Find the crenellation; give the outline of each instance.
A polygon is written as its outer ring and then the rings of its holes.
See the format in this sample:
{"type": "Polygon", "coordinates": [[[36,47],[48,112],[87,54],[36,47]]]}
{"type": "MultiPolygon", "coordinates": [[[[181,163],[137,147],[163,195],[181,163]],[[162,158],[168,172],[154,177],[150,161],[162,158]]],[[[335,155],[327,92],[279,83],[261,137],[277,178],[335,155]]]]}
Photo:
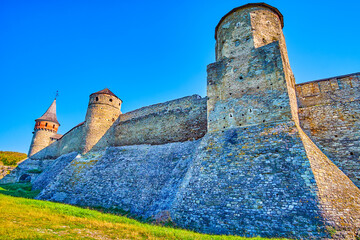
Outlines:
{"type": "Polygon", "coordinates": [[[300,108],[318,105],[328,104],[339,101],[343,102],[346,101],[352,101],[360,99],[359,84],[359,76],[357,72],[353,74],[326,79],[298,84],[296,86],[296,90],[297,94],[298,102],[300,108]]]}

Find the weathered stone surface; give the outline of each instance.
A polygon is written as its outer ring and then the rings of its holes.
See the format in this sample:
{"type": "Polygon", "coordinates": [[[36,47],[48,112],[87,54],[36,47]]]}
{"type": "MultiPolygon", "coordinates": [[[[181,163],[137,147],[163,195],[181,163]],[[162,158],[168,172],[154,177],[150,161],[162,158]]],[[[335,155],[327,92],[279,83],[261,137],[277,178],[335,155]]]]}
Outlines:
{"type": "Polygon", "coordinates": [[[283,122],[285,123],[257,125],[244,128],[238,128],[228,129],[223,132],[219,131],[207,135],[203,140],[197,155],[180,189],[175,206],[172,219],[181,226],[202,232],[222,234],[234,234],[247,236],[288,237],[305,238],[326,236],[321,212],[316,193],[317,187],[307,156],[295,124],[283,122]]]}
{"type": "MultiPolygon", "coordinates": [[[[162,103],[149,106],[123,114],[118,115],[118,117],[111,114],[111,110],[116,108],[112,106],[106,106],[110,109],[104,109],[103,104],[96,104],[92,103],[97,95],[90,99],[91,104],[86,118],[92,121],[86,120],[85,123],[75,127],[65,134],[57,141],[51,144],[46,148],[33,155],[31,159],[41,159],[48,158],[55,159],[64,154],[70,153],[75,151],[81,153],[89,151],[89,149],[98,150],[104,149],[108,146],[118,146],[144,144],[160,144],[183,141],[195,140],[204,136],[207,130],[206,102],[206,98],[202,98],[198,95],[190,96],[162,103]],[[98,115],[99,110],[104,112],[98,115]]],[[[113,101],[115,105],[120,104],[113,101]]]]}
{"type": "Polygon", "coordinates": [[[296,238],[327,237],[326,229],[330,226],[340,232],[348,231],[353,233],[359,222],[359,190],[309,139],[301,140],[307,136],[298,130],[293,122],[257,125],[244,128],[233,128],[208,134],[202,140],[153,146],[145,145],[117,147],[110,147],[104,152],[91,152],[75,159],[62,170],[37,198],[87,206],[96,206],[120,208],[145,217],[158,217],[168,213],[170,218],[179,226],[206,233],[231,234],[250,236],[292,237],[296,238]]]}
{"type": "Polygon", "coordinates": [[[0,184],[4,184],[17,182],[22,181],[22,179],[33,182],[40,173],[46,169],[52,164],[54,160],[50,159],[35,160],[28,158],[22,162],[13,170],[7,175],[4,178],[0,179],[0,184]]]}
{"type": "Polygon", "coordinates": [[[0,179],[7,175],[14,169],[15,169],[15,167],[9,166],[0,165],[0,179]]]}
{"type": "MultiPolygon", "coordinates": [[[[37,198],[80,205],[120,208],[145,217],[152,217],[158,221],[174,221],[178,226],[208,233],[254,236],[300,238],[304,239],[339,238],[354,239],[360,228],[360,190],[354,185],[359,183],[359,118],[359,74],[296,85],[289,63],[285,41],[282,31],[282,15],[274,8],[262,3],[246,5],[233,10],[222,19],[216,29],[216,62],[208,66],[208,98],[202,98],[196,95],[146,107],[119,116],[121,100],[113,106],[108,95],[98,100],[92,95],[85,123],[74,128],[61,138],[26,161],[30,164],[40,165],[49,161],[45,171],[34,182],[35,188],[43,190],[37,198]],[[52,160],[62,155],[50,166],[52,160]]],[[[4,179],[17,181],[26,164],[4,179]]]]}
{"type": "Polygon", "coordinates": [[[360,186],[360,74],[353,74],[351,75],[296,85],[299,104],[299,114],[301,126],[304,130],[324,152],[359,188],[360,186]]]}
{"type": "Polygon", "coordinates": [[[79,154],[75,152],[72,153],[66,154],[61,156],[55,160],[54,160],[52,164],[48,167],[32,182],[34,191],[35,190],[41,190],[45,188],[50,182],[54,181],[55,177],[79,154]]]}
{"type": "Polygon", "coordinates": [[[60,174],[43,190],[37,198],[74,204],[89,206],[116,207],[147,217],[155,216],[157,213],[170,209],[173,203],[175,196],[183,178],[188,169],[198,145],[200,141],[190,141],[181,143],[172,143],[156,146],[144,145],[120,147],[110,147],[104,152],[92,152],[74,160],[64,168],[60,174]]]}

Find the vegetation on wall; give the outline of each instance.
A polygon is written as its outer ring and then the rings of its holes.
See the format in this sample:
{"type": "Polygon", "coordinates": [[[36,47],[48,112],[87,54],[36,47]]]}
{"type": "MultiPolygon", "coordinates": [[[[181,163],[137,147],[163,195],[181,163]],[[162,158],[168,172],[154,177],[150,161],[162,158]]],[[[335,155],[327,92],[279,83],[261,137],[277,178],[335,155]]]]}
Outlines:
{"type": "Polygon", "coordinates": [[[7,151],[0,151],[0,164],[7,166],[16,166],[20,161],[25,159],[27,156],[27,154],[23,153],[7,151]]]}

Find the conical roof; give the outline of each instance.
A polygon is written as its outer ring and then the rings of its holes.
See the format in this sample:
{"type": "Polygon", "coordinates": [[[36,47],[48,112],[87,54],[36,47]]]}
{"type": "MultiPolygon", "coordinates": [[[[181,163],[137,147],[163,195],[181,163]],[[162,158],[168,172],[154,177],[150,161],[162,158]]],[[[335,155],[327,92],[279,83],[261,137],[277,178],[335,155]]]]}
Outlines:
{"type": "Polygon", "coordinates": [[[41,120],[50,121],[56,123],[60,125],[58,121],[57,122],[56,109],[56,97],[53,102],[49,108],[47,110],[40,118],[36,119],[36,121],[41,120]]]}
{"type": "Polygon", "coordinates": [[[119,97],[118,97],[112,92],[107,88],[106,88],[102,90],[91,94],[91,95],[98,94],[105,94],[113,96],[121,100],[119,97]]]}

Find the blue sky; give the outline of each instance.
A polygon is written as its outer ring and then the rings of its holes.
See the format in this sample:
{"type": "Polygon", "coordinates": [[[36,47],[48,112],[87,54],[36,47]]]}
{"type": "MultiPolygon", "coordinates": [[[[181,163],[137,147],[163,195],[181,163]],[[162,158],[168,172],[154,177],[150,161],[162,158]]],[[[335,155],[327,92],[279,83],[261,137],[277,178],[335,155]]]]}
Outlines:
{"type": "MultiPolygon", "coordinates": [[[[126,112],[140,107],[194,94],[206,95],[206,66],[215,61],[214,44],[214,29],[221,17],[233,8],[253,1],[216,0],[148,1],[93,0],[61,1],[50,0],[36,1],[0,0],[0,78],[2,91],[0,105],[0,150],[27,152],[31,139],[35,119],[41,116],[51,103],[57,90],[61,93],[58,99],[58,119],[61,125],[58,133],[63,133],[84,120],[89,96],[93,92],[108,87],[124,101],[122,111],[126,112]]],[[[359,23],[359,11],[360,3],[356,1],[327,1],[317,0],[287,1],[272,0],[265,2],[276,7],[283,13],[285,24],[284,30],[290,61],[297,83],[356,72],[360,72],[359,23]]]]}

